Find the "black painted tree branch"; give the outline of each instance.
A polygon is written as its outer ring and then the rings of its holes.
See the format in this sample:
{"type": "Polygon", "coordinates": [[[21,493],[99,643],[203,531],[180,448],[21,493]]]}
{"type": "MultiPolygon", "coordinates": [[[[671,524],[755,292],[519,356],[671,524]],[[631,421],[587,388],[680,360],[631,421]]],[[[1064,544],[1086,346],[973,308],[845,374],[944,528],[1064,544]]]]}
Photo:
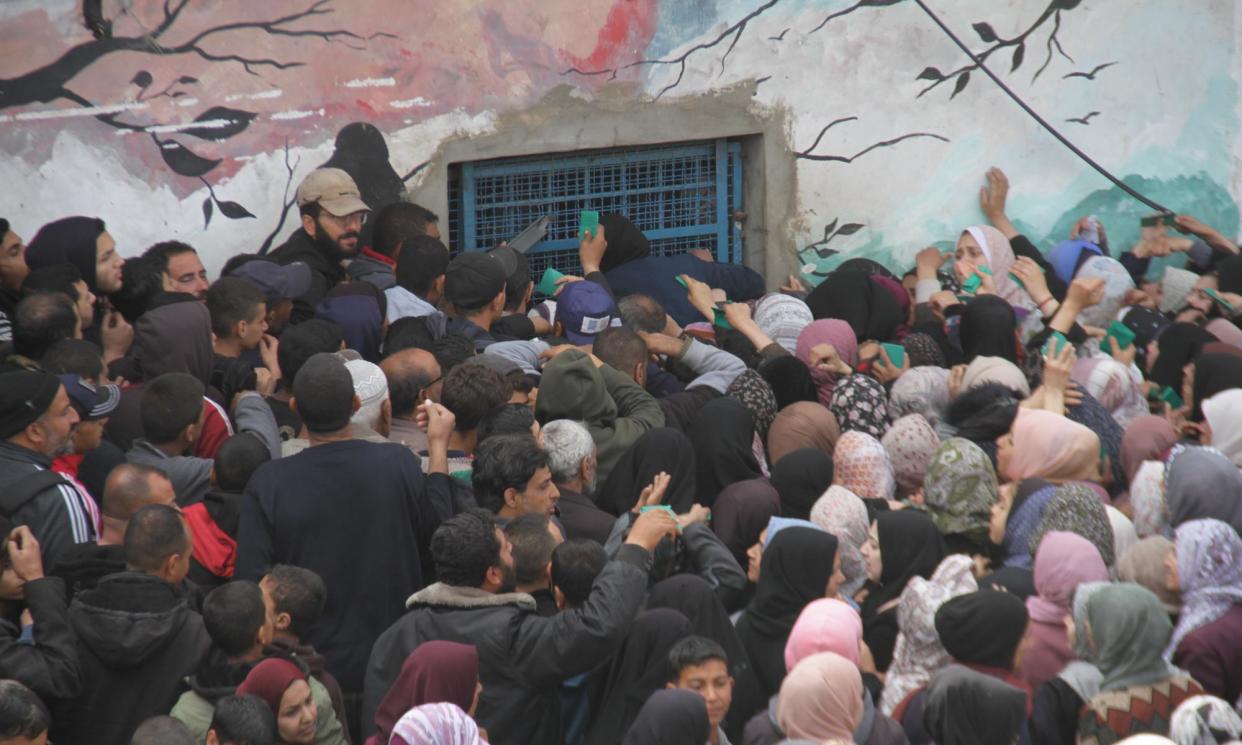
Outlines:
{"type": "Polygon", "coordinates": [[[817,32],[826,26],[831,21],[850,14],[862,8],[869,7],[880,7],[894,5],[902,0],[860,0],[855,4],[836,12],[831,13],[827,16],[814,28],[809,33],[813,33],[817,32]]]}
{"type": "Polygon", "coordinates": [[[824,162],[834,162],[851,163],[856,159],[876,149],[891,146],[908,139],[924,137],[929,137],[945,142],[951,142],[948,138],[933,133],[917,132],[905,134],[895,138],[878,142],[867,147],[851,156],[816,154],[812,152],[817,148],[825,134],[836,125],[851,121],[856,121],[859,117],[851,116],[834,120],[823,128],[810,146],[804,150],[795,152],[795,158],[824,162]]]}
{"type": "MultiPolygon", "coordinates": [[[[1010,73],[1015,72],[1025,60],[1026,41],[1049,20],[1053,20],[1053,27],[1047,40],[1047,59],[1035,73],[1032,82],[1040,76],[1051,60],[1053,48],[1072,61],[1061,46],[1057,35],[1060,31],[1061,11],[1071,10],[1079,4],[1080,0],[1052,0],[1031,25],[1024,32],[1010,38],[1001,38],[987,22],[973,23],[974,29],[985,43],[992,44],[976,56],[984,62],[995,53],[1003,49],[1013,48],[1010,73]]],[[[951,98],[961,92],[969,82],[971,72],[979,68],[973,61],[944,74],[935,67],[926,67],[916,79],[933,81],[918,93],[916,97],[920,97],[950,80],[956,81],[951,98]]]]}
{"type": "MultiPolygon", "coordinates": [[[[767,0],[767,1],[727,28],[710,41],[694,45],[676,57],[655,59],[641,59],[617,68],[594,70],[585,70],[575,67],[568,68],[562,74],[575,74],[587,76],[609,75],[610,79],[615,79],[620,71],[642,66],[669,65],[677,65],[679,69],[675,80],[660,90],[655,97],[657,101],[662,95],[680,84],[686,71],[687,60],[695,53],[717,47],[726,39],[732,39],[720,60],[722,75],[727,57],[733,51],[750,22],[777,4],[781,0],[767,0]]],[[[880,0],[886,3],[890,0],[880,0]]]]}
{"type": "Polygon", "coordinates": [[[257,253],[261,255],[266,255],[270,249],[274,241],[281,231],[289,212],[293,207],[296,200],[296,192],[291,199],[290,192],[292,188],[295,171],[300,163],[300,157],[291,164],[290,159],[289,140],[286,138],[284,146],[284,163],[287,173],[287,178],[282,199],[282,210],[277,224],[265,239],[257,253]]]}
{"type": "Polygon", "coordinates": [[[44,66],[13,78],[0,79],[0,110],[37,102],[46,103],[61,99],[77,102],[66,86],[75,77],[104,56],[118,52],[131,52],[162,55],[192,54],[209,61],[239,63],[249,74],[256,75],[254,67],[285,69],[304,66],[305,62],[281,60],[237,54],[219,54],[203,47],[202,42],[221,33],[251,30],[261,31],[271,36],[318,38],[328,42],[339,42],[357,49],[348,40],[363,41],[383,36],[397,38],[382,31],[365,37],[349,30],[291,29],[286,26],[298,21],[335,12],[330,6],[331,0],[317,0],[304,10],[267,21],[240,22],[218,25],[199,32],[182,44],[165,46],[160,40],[177,22],[190,0],[164,0],[162,21],[152,31],[139,36],[98,38],[71,47],[56,60],[44,66]]]}

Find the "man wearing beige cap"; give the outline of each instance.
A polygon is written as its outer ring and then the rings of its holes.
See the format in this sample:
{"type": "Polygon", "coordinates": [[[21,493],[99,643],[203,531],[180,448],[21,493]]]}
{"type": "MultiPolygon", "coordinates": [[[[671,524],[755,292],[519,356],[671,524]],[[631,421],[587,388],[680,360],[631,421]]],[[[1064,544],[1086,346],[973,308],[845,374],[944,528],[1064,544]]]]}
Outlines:
{"type": "Polygon", "coordinates": [[[369,215],[369,207],[362,201],[357,185],[344,170],[333,168],[320,168],[311,172],[300,184],[296,196],[301,216],[301,227],[282,245],[271,252],[270,258],[280,264],[303,262],[310,267],[312,279],[310,289],[295,300],[291,323],[298,323],[314,316],[315,307],[335,285],[347,277],[341,261],[356,256],[359,250],[359,234],[369,215]]]}

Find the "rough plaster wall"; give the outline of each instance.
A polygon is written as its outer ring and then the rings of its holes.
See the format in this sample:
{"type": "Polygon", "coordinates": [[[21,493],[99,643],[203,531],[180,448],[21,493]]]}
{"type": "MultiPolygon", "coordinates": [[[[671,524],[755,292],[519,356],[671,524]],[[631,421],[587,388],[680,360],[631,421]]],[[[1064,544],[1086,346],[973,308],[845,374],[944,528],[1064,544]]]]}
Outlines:
{"type": "MultiPolygon", "coordinates": [[[[387,139],[386,172],[431,204],[443,204],[443,170],[451,160],[494,154],[635,142],[661,135],[763,134],[765,202],[747,226],[747,246],[765,249],[768,270],[803,263],[820,273],[841,259],[832,251],[905,261],[928,242],[951,243],[963,226],[979,220],[975,199],[983,170],[1003,166],[1013,179],[1012,216],[1046,248],[1065,235],[1074,218],[1089,211],[1102,217],[1116,245],[1133,239],[1144,207],[1128,199],[1040,130],[976,70],[965,84],[953,72],[970,63],[909,0],[447,0],[430,4],[386,0],[256,3],[191,1],[159,41],[163,49],[183,48],[212,25],[230,21],[259,24],[312,9],[315,13],[280,25],[206,36],[199,53],[153,54],[150,47],[109,53],[69,75],[39,77],[32,72],[64,72],[69,48],[93,43],[73,0],[11,0],[0,5],[0,152],[0,177],[8,188],[0,209],[28,239],[41,223],[72,212],[103,215],[127,255],[163,238],[178,237],[199,246],[212,270],[230,254],[283,239],[292,227],[285,190],[333,155],[335,134],[349,122],[370,121],[387,139]],[[947,79],[919,96],[936,78],[918,78],[930,66],[947,79]],[[682,112],[681,127],[667,127],[664,111],[682,112]]],[[[1238,230],[1237,197],[1242,186],[1238,43],[1242,6],[1228,0],[1163,3],[1086,0],[928,0],[936,11],[1026,99],[1099,161],[1171,208],[1196,214],[1232,235],[1238,230]],[[1021,62],[1014,71],[1016,38],[1024,39],[1021,62]],[[985,42],[982,21],[999,39],[985,42]]],[[[113,38],[142,38],[161,27],[163,4],[153,0],[102,1],[113,38]]]]}

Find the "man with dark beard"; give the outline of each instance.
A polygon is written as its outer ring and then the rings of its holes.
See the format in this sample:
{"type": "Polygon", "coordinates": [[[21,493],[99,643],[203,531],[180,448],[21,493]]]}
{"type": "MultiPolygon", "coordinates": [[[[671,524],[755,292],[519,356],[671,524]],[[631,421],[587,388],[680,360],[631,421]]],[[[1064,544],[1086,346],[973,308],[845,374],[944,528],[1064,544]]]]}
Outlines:
{"type": "MultiPolygon", "coordinates": [[[[559,682],[597,667],[615,653],[644,600],[654,547],[665,537],[676,537],[676,521],[663,509],[641,513],[623,545],[593,583],[589,597],[580,609],[548,617],[538,616],[533,597],[513,591],[516,579],[512,547],[488,511],[474,508],[445,521],[432,536],[431,549],[439,581],[410,596],[406,604],[410,610],[376,640],[367,669],[361,722],[364,737],[375,731],[375,710],[396,679],[407,656],[424,641],[441,640],[475,645],[479,656],[479,680],[483,687],[475,717],[494,745],[562,742],[559,709],[559,682]]],[[[653,498],[662,498],[662,486],[653,498]]]]}
{"type": "Polygon", "coordinates": [[[369,215],[369,208],[361,198],[357,185],[346,171],[335,168],[320,168],[310,173],[298,187],[297,201],[301,215],[301,227],[281,246],[272,251],[270,258],[280,264],[305,262],[311,270],[311,288],[295,300],[291,322],[296,324],[314,317],[315,307],[333,287],[347,277],[342,261],[356,256],[359,250],[359,235],[369,215]]]}

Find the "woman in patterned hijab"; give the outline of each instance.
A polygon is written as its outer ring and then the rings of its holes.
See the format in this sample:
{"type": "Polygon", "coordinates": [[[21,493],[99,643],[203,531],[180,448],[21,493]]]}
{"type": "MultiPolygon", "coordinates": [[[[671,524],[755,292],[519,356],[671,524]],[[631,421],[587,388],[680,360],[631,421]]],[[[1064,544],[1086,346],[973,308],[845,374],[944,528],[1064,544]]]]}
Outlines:
{"type": "Polygon", "coordinates": [[[921,492],[929,463],[940,444],[940,439],[933,428],[922,415],[915,413],[897,419],[885,434],[881,441],[893,465],[899,494],[904,499],[921,492]]]}
{"type": "Polygon", "coordinates": [[[883,436],[888,424],[888,397],[883,385],[873,378],[865,375],[854,374],[838,381],[831,399],[830,409],[844,432],[859,431],[866,433],[877,439],[883,436]]]}
{"type": "Polygon", "coordinates": [[[889,500],[893,498],[896,486],[892,465],[882,444],[874,437],[863,432],[853,431],[842,435],[833,454],[834,468],[834,484],[842,486],[863,499],[889,500]]]}
{"type": "Polygon", "coordinates": [[[1242,539],[1229,525],[1214,519],[1192,520],[1178,527],[1175,540],[1176,566],[1182,601],[1182,610],[1164,657],[1188,672],[1205,687],[1208,693],[1237,700],[1239,692],[1229,661],[1236,658],[1236,652],[1227,649],[1234,626],[1219,629],[1214,633],[1194,634],[1199,630],[1229,614],[1242,602],[1242,539]],[[1186,643],[1191,636],[1197,637],[1194,644],[1186,643]]]}
{"type": "Polygon", "coordinates": [[[941,445],[928,465],[924,485],[924,503],[933,521],[944,536],[950,551],[973,553],[988,553],[990,544],[988,535],[992,506],[996,502],[998,485],[995,472],[987,454],[975,444],[963,438],[951,438],[941,445]]]}
{"type": "Polygon", "coordinates": [[[1115,562],[1115,545],[1111,522],[1097,493],[1082,483],[1069,483],[1059,487],[1052,500],[1045,509],[1040,527],[1032,537],[1029,546],[1032,557],[1036,554],[1040,542],[1046,533],[1054,531],[1073,532],[1092,542],[1100,552],[1105,564],[1111,567],[1115,562]]]}

